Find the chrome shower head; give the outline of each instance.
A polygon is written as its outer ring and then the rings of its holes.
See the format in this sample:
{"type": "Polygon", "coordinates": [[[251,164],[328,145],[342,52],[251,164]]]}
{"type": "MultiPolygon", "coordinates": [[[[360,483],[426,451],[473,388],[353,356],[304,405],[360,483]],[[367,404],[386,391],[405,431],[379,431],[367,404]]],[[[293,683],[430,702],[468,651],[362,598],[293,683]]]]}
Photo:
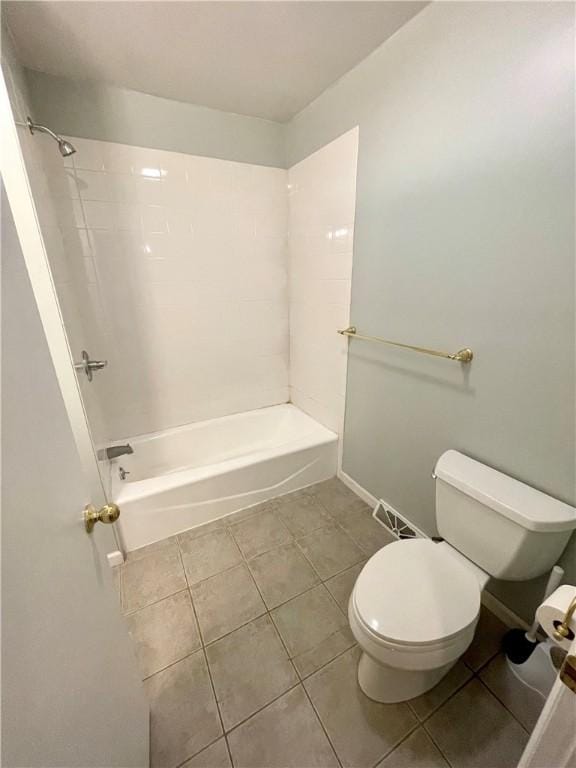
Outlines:
{"type": "Polygon", "coordinates": [[[60,138],[58,142],[60,154],[64,157],[70,156],[76,152],[75,147],[71,143],[64,139],[60,138]]]}
{"type": "Polygon", "coordinates": [[[36,131],[45,133],[51,136],[58,144],[60,154],[64,157],[70,156],[76,152],[75,147],[69,142],[62,137],[56,134],[45,126],[34,123],[30,117],[27,117],[26,124],[32,135],[36,131]]]}

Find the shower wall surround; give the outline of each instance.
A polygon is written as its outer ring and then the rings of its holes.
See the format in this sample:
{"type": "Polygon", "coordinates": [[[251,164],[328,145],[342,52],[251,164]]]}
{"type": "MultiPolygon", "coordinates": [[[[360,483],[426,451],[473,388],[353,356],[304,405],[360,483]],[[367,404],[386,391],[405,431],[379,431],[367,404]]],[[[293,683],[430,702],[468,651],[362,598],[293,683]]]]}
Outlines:
{"type": "Polygon", "coordinates": [[[110,440],[165,429],[173,426],[288,401],[287,175],[286,170],[91,140],[72,138],[78,153],[63,162],[50,143],[43,151],[45,166],[33,176],[33,187],[55,279],[75,356],[85,347],[94,358],[108,358],[108,369],[95,377],[89,391],[98,398],[104,423],[96,436],[110,440]]]}
{"type": "Polygon", "coordinates": [[[335,330],[349,326],[358,138],[358,129],[353,129],[292,167],[288,173],[290,224],[289,254],[290,298],[290,392],[292,402],[327,427],[341,434],[343,430],[348,340],[337,334],[335,330]]]}

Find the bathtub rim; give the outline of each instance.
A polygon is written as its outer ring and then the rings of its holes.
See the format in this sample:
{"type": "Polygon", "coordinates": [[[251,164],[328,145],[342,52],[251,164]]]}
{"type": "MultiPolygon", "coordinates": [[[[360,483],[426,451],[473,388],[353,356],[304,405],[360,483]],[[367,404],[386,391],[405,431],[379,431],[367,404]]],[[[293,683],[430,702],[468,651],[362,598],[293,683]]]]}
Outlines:
{"type": "Polygon", "coordinates": [[[241,421],[241,417],[249,414],[276,409],[289,410],[303,416],[312,423],[312,430],[301,437],[294,437],[279,443],[232,458],[199,467],[185,467],[168,473],[130,482],[123,482],[117,476],[115,470],[119,461],[111,462],[112,478],[112,494],[115,502],[119,504],[136,501],[158,494],[177,489],[193,482],[201,481],[269,459],[292,454],[310,448],[338,442],[338,434],[321,424],[292,403],[286,403],[278,405],[206,420],[176,427],[127,439],[135,444],[139,442],[186,431],[194,431],[194,428],[214,421],[233,420],[241,421]]]}

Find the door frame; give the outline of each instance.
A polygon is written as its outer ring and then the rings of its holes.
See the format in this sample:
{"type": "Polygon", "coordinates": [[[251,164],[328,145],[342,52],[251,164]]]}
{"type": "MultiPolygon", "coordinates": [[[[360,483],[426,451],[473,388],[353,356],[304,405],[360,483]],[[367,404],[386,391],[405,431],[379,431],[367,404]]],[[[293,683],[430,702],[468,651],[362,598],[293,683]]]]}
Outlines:
{"type": "MultiPolygon", "coordinates": [[[[101,475],[88,419],[78,381],[53,278],[30,185],[4,73],[0,69],[0,172],[2,176],[36,303],[77,449],[89,494],[86,502],[101,508],[108,501],[101,475]]],[[[121,550],[118,534],[114,529],[115,539],[121,550]]]]}

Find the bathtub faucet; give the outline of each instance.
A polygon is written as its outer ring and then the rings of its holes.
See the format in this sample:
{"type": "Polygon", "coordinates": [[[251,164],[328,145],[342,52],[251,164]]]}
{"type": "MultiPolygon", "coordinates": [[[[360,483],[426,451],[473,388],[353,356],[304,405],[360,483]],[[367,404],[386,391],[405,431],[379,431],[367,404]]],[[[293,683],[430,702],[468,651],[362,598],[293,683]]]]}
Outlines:
{"type": "Polygon", "coordinates": [[[98,451],[98,458],[107,459],[109,460],[117,458],[124,455],[132,454],[135,452],[129,443],[124,445],[117,445],[108,447],[102,451],[98,451]]]}

